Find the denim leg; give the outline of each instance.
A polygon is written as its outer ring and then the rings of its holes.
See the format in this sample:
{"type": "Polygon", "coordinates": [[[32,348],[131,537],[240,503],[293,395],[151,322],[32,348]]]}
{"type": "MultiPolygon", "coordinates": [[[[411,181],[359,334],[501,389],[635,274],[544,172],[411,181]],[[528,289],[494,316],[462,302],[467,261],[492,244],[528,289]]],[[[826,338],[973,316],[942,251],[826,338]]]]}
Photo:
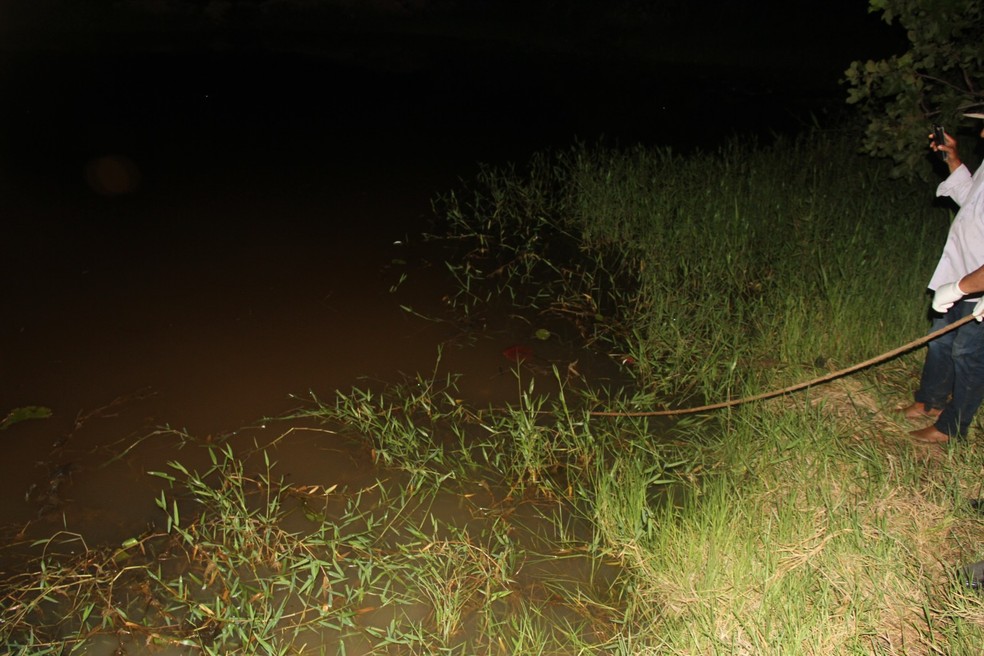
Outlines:
{"type": "MultiPolygon", "coordinates": [[[[928,409],[944,409],[952,391],[955,372],[954,362],[952,357],[957,329],[929,342],[919,386],[914,396],[915,401],[923,403],[928,409]]],[[[958,319],[950,315],[957,315],[956,311],[952,310],[944,315],[933,316],[930,333],[936,332],[958,319]]]]}
{"type": "MultiPolygon", "coordinates": [[[[919,389],[924,396],[919,400],[931,407],[942,407],[937,403],[944,383],[949,386],[948,393],[952,395],[950,401],[943,406],[943,411],[935,424],[937,429],[953,437],[965,437],[975,414],[984,400],[984,323],[972,321],[930,343],[930,350],[922,377],[927,383],[927,390],[919,389]],[[933,345],[938,342],[942,342],[933,354],[933,345]]],[[[970,314],[975,304],[967,302],[958,302],[942,318],[940,326],[934,321],[934,329],[948,325],[970,314]]]]}

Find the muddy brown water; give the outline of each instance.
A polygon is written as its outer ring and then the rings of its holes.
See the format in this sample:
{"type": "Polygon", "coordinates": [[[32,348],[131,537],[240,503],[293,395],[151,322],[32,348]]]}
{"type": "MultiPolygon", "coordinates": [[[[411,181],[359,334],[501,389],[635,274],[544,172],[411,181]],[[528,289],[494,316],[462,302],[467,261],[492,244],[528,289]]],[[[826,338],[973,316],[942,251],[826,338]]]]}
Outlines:
{"type": "MultiPolygon", "coordinates": [[[[516,398],[516,384],[502,350],[520,341],[541,350],[523,324],[493,332],[465,331],[455,323],[427,321],[400,308],[405,305],[426,316],[448,317],[441,298],[452,290],[435,249],[423,247],[415,234],[379,228],[378,217],[403,217],[402,226],[418,226],[424,207],[404,196],[380,201],[367,198],[334,208],[321,204],[293,210],[289,202],[247,207],[235,198],[214,199],[208,211],[244,217],[252,213],[309,212],[311,222],[336,213],[359,229],[337,231],[302,227],[254,228],[254,235],[230,227],[217,234],[196,234],[193,254],[175,244],[173,254],[159,252],[160,245],[114,244],[110,234],[98,246],[78,241],[53,264],[41,253],[27,266],[58,267],[58,276],[24,285],[16,302],[19,310],[3,336],[4,404],[9,408],[38,404],[53,409],[52,418],[19,423],[4,431],[3,487],[5,491],[0,520],[6,527],[36,523],[28,535],[64,527],[96,542],[120,540],[158,515],[152,503],[154,482],[144,472],[164,468],[168,459],[199,461],[193,449],[178,450],[180,441],[159,430],[166,425],[200,439],[252,428],[301,404],[311,393],[330,402],[335,391],[400,381],[404,375],[460,373],[461,396],[480,406],[516,398]],[[109,462],[137,442],[140,447],[118,462],[109,462]]],[[[329,438],[280,441],[276,455],[283,469],[307,484],[333,485],[341,472],[351,473],[352,454],[340,453],[329,438]]],[[[187,219],[201,209],[176,207],[187,219]]],[[[553,353],[563,370],[563,353],[553,353]]],[[[268,438],[282,428],[271,425],[268,438]]],[[[143,221],[138,208],[131,220],[143,221]]]]}
{"type": "MultiPolygon", "coordinates": [[[[443,96],[416,92],[403,77],[380,77],[365,85],[353,72],[321,71],[339,88],[281,103],[270,99],[312,82],[307,69],[287,75],[276,68],[258,85],[250,62],[226,62],[196,73],[195,62],[146,57],[142,74],[154,79],[130,84],[138,65],[94,55],[87,58],[25,57],[5,80],[15,99],[7,106],[2,208],[5,219],[3,271],[4,310],[0,324],[0,414],[33,404],[52,409],[51,418],[21,422],[1,432],[0,521],[6,541],[25,541],[61,530],[81,534],[90,546],[121,541],[161,518],[153,502],[160,482],[146,475],[176,459],[194,466],[204,455],[183,445],[165,426],[200,440],[242,432],[261,442],[278,436],[263,420],[291,410],[312,394],[330,401],[336,390],[392,382],[420,373],[460,374],[461,396],[478,407],[517,398],[517,387],[502,349],[517,344],[531,345],[544,362],[565,366],[576,359],[584,374],[613,375],[604,356],[580,355],[568,345],[534,344],[526,323],[473,332],[451,321],[429,321],[418,316],[450,317],[443,298],[454,291],[438,249],[420,238],[432,216],[430,200],[468,177],[479,161],[525,157],[541,144],[522,141],[528,126],[504,148],[501,136],[512,120],[504,117],[487,132],[462,132],[459,106],[451,123],[441,123],[443,96]]],[[[328,486],[373,474],[363,457],[316,436],[279,442],[276,457],[292,480],[328,486]]]]}
{"type": "MultiPolygon", "coordinates": [[[[2,398],[7,409],[37,404],[52,409],[52,418],[19,423],[4,431],[3,494],[0,523],[11,528],[33,523],[27,537],[63,528],[83,535],[94,544],[123,539],[158,515],[153,502],[155,481],[144,474],[173,459],[194,462],[201,457],[160,428],[168,426],[200,439],[252,428],[262,441],[264,418],[282,415],[313,394],[330,402],[336,390],[401,381],[403,375],[460,373],[461,396],[480,406],[516,398],[516,384],[502,349],[521,342],[543,351],[523,324],[490,332],[466,331],[453,321],[429,321],[403,308],[431,317],[450,318],[442,298],[454,291],[442,265],[440,250],[421,242],[428,195],[389,189],[333,197],[301,189],[272,190],[246,183],[251,189],[246,199],[235,185],[200,199],[174,200],[166,210],[134,201],[116,224],[98,227],[100,202],[88,217],[78,206],[55,204],[43,211],[86,227],[68,239],[48,234],[23,251],[4,329],[2,398]],[[168,214],[175,215],[180,228],[168,231],[168,214]],[[157,229],[146,232],[131,225],[151,222],[157,229]],[[108,465],[134,443],[140,447],[108,465]],[[235,217],[216,226],[214,216],[235,217]]],[[[328,438],[280,441],[276,455],[283,469],[306,484],[333,485],[342,471],[349,475],[354,455],[338,451],[328,438]]],[[[552,352],[563,369],[565,355],[552,352]]]]}

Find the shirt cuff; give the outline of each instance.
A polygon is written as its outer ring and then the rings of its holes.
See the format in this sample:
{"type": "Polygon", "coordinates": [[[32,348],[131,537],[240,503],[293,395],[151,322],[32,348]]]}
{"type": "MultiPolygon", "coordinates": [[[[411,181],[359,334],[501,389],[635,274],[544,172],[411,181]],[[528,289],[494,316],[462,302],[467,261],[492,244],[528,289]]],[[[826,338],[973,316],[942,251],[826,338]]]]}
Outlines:
{"type": "Polygon", "coordinates": [[[957,188],[969,182],[972,176],[965,164],[961,164],[958,168],[953,171],[946,179],[941,182],[936,191],[936,197],[947,196],[951,196],[953,191],[957,188]]]}

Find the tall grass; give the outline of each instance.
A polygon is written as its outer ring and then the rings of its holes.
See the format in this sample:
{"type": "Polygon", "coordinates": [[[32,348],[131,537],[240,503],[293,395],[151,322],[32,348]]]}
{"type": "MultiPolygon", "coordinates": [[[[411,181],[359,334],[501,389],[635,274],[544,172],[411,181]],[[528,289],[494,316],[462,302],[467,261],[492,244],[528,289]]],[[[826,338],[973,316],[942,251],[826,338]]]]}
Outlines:
{"type": "Polygon", "coordinates": [[[930,208],[931,189],[888,180],[888,167],[857,156],[850,140],[818,134],[761,148],[736,141],[716,152],[679,157],[667,149],[634,148],[627,151],[583,146],[534,158],[524,174],[485,169],[472,187],[441,199],[442,213],[460,245],[470,238],[474,248],[466,262],[470,299],[506,295],[538,311],[575,312],[593,323],[592,337],[606,337],[633,357],[640,382],[668,395],[710,397],[774,382],[773,368],[856,361],[910,340],[922,328],[925,303],[923,291],[942,244],[947,224],[946,211],[930,208]]]}
{"type": "MultiPolygon", "coordinates": [[[[472,188],[443,199],[447,226],[459,245],[471,239],[469,299],[487,288],[536,312],[564,312],[591,321],[587,337],[632,361],[640,391],[624,400],[626,407],[708,401],[760,392],[879,354],[921,336],[927,327],[925,286],[944,241],[950,210],[932,205],[932,188],[890,180],[888,166],[855,155],[850,135],[815,134],[763,148],[736,142],[712,153],[677,158],[670,150],[577,148],[536,157],[525,172],[484,171],[472,188]]],[[[788,402],[739,408],[691,428],[680,424],[692,473],[680,473],[672,503],[652,502],[652,459],[638,457],[608,463],[608,474],[594,476],[584,496],[604,546],[618,555],[633,579],[624,609],[634,651],[685,653],[974,653],[980,649],[984,616],[980,599],[954,582],[957,564],[982,558],[982,520],[966,511],[968,498],[980,497],[981,450],[976,444],[948,450],[942,458],[910,448],[904,426],[886,411],[907,398],[922,354],[914,353],[881,368],[807,394],[791,407],[788,402]]],[[[622,422],[602,427],[595,421],[593,431],[601,441],[615,440],[622,422]]]]}

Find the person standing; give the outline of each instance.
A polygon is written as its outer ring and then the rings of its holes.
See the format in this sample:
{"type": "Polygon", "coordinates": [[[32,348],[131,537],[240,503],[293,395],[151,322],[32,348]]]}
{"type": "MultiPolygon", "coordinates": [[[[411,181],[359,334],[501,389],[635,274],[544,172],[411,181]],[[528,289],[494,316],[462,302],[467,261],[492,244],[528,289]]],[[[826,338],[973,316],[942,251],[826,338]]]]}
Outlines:
{"type": "MultiPolygon", "coordinates": [[[[914,393],[914,402],[903,409],[904,417],[913,420],[934,420],[929,426],[909,432],[918,441],[943,444],[952,438],[964,439],[974,416],[984,400],[984,273],[984,166],[979,166],[973,175],[959,157],[957,141],[947,133],[940,144],[934,138],[930,147],[942,155],[950,174],[937,188],[937,195],[950,197],[960,207],[950,227],[941,258],[928,286],[934,293],[931,331],[940,330],[972,314],[979,318],[947,333],[929,343],[918,390],[914,393]]],[[[984,106],[963,115],[971,118],[984,119],[984,106]]]]}

